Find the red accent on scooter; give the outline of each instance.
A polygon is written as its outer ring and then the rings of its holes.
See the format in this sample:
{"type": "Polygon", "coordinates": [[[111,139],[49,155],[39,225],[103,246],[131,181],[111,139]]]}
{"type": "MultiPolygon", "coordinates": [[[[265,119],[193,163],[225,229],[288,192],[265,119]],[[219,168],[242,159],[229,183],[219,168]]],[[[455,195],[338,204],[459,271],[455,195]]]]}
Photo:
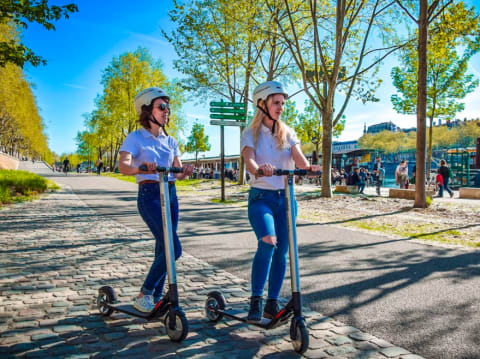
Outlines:
{"type": "Polygon", "coordinates": [[[280,310],[277,314],[275,318],[278,319],[282,314],[283,316],[283,314],[285,311],[285,309],[281,309],[283,310],[280,310]]]}
{"type": "Polygon", "coordinates": [[[161,304],[162,304],[162,300],[160,300],[155,306],[154,310],[158,309],[161,304]]]}

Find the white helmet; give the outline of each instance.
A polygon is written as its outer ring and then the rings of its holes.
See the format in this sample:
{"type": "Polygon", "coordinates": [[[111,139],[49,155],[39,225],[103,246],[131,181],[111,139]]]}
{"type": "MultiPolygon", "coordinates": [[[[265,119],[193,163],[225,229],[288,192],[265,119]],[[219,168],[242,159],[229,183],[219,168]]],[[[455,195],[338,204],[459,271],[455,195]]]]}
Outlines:
{"type": "Polygon", "coordinates": [[[142,111],[142,106],[149,106],[154,99],[159,98],[165,98],[170,99],[168,95],[160,88],[156,87],[152,87],[143,90],[139,92],[136,96],[134,100],[134,107],[138,115],[140,115],[142,111]]]}
{"type": "Polygon", "coordinates": [[[276,81],[268,81],[259,85],[254,89],[253,96],[253,104],[256,108],[260,99],[261,100],[266,101],[268,97],[273,94],[283,94],[287,100],[288,94],[281,83],[276,81]]]}

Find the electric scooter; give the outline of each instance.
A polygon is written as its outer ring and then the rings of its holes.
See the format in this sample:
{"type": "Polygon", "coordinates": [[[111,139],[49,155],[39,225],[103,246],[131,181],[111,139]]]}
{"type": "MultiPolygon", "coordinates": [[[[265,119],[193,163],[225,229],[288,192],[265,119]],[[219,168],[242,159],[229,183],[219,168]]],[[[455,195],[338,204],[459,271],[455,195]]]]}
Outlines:
{"type": "MultiPolygon", "coordinates": [[[[152,311],[148,313],[144,313],[137,310],[131,304],[121,303],[117,303],[117,298],[114,290],[109,286],[102,286],[99,290],[97,298],[97,306],[101,315],[106,317],[110,316],[113,312],[121,312],[133,316],[145,319],[149,321],[163,319],[167,334],[172,342],[180,342],[187,336],[188,330],[188,322],[185,315],[179,306],[176,278],[175,261],[170,206],[169,190],[168,185],[168,173],[181,173],[183,168],[169,167],[156,167],[159,174],[160,198],[162,210],[164,241],[169,289],[162,299],[157,303],[152,311]]],[[[141,165],[140,170],[146,171],[147,169],[145,165],[141,165]]]]}
{"type": "Polygon", "coordinates": [[[219,322],[224,316],[236,320],[269,330],[280,326],[286,323],[291,317],[290,332],[290,336],[294,350],[298,353],[302,354],[308,349],[309,341],[309,334],[305,319],[302,315],[301,308],[300,277],[299,279],[298,258],[296,228],[294,216],[295,207],[294,196],[294,175],[319,175],[320,173],[312,172],[305,170],[289,170],[275,169],[274,175],[281,176],[285,176],[285,191],[287,211],[287,218],[289,241],[289,252],[292,294],[291,298],[285,307],[281,309],[273,319],[269,320],[263,317],[261,323],[251,323],[247,322],[246,316],[238,316],[228,312],[226,308],[226,302],[221,292],[217,291],[213,291],[208,294],[205,306],[206,316],[212,322],[219,322]]]}

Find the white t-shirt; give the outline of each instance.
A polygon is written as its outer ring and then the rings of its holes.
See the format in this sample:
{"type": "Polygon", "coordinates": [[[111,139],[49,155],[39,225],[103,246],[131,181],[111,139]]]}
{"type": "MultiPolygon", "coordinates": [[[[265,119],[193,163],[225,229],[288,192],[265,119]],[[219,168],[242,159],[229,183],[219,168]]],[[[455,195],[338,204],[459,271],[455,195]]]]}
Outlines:
{"type": "MultiPolygon", "coordinates": [[[[168,167],[173,166],[174,157],[180,156],[180,152],[176,141],[172,136],[167,136],[162,132],[160,135],[156,137],[150,132],[143,128],[140,129],[128,134],[123,143],[120,149],[120,152],[124,151],[132,154],[132,166],[139,167],[142,162],[153,162],[157,164],[157,166],[168,167]]],[[[138,183],[144,180],[159,180],[158,174],[136,174],[136,182],[138,183]]],[[[168,180],[170,181],[174,181],[175,177],[170,172],[168,180]]]]}
{"type": "MultiPolygon", "coordinates": [[[[295,145],[300,143],[293,129],[287,126],[287,148],[283,149],[279,149],[270,129],[262,124],[260,130],[258,141],[255,147],[251,126],[243,131],[241,142],[241,153],[246,146],[255,150],[255,159],[258,165],[269,163],[278,169],[295,169],[295,164],[292,157],[291,148],[295,145]]],[[[256,188],[273,190],[284,189],[285,185],[283,176],[262,177],[255,178],[253,173],[251,178],[250,185],[256,188]]]]}

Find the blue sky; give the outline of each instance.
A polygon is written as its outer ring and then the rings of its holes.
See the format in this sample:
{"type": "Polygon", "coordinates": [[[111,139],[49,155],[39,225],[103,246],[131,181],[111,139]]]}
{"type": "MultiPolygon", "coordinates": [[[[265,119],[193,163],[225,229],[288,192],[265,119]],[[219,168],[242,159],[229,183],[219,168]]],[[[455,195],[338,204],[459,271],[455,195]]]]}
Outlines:
{"type": "MultiPolygon", "coordinates": [[[[114,57],[128,51],[134,51],[140,46],[147,47],[155,59],[161,59],[164,65],[164,71],[169,78],[180,77],[172,66],[176,55],[172,47],[161,35],[160,28],[168,30],[172,27],[167,14],[172,5],[170,1],[132,0],[80,0],[62,1],[56,0],[49,3],[59,5],[76,2],[80,12],[72,14],[69,20],[61,20],[55,23],[56,31],[47,31],[37,24],[30,24],[23,37],[24,43],[48,61],[46,66],[26,67],[27,79],[34,84],[34,91],[41,115],[47,126],[46,132],[48,136],[50,149],[59,154],[76,150],[75,137],[78,131],[84,130],[82,114],[93,111],[95,97],[103,91],[100,83],[102,72],[114,57]]],[[[415,116],[398,115],[392,108],[390,97],[395,92],[390,75],[390,68],[395,65],[395,59],[391,58],[383,66],[381,73],[384,83],[377,93],[381,101],[364,105],[351,100],[345,114],[347,119],[346,128],[339,140],[353,140],[361,136],[364,124],[370,125],[381,122],[392,121],[401,127],[407,128],[416,126],[415,116]]],[[[220,146],[219,127],[209,125],[209,113],[208,102],[203,106],[188,101],[182,109],[188,123],[186,131],[188,133],[196,118],[204,124],[212,147],[207,156],[218,155],[220,146]]],[[[458,114],[456,118],[473,118],[480,117],[480,90],[478,89],[466,97],[466,110],[458,114]]],[[[226,154],[239,154],[239,128],[226,128],[226,154]]],[[[480,56],[478,53],[470,62],[470,72],[480,78],[480,56]]],[[[294,98],[298,106],[304,103],[304,96],[299,95],[294,98]]],[[[293,92],[300,87],[290,86],[293,92]]],[[[193,155],[185,154],[183,158],[189,158],[193,155]]],[[[472,4],[477,0],[471,0],[466,2],[472,4]]]]}

